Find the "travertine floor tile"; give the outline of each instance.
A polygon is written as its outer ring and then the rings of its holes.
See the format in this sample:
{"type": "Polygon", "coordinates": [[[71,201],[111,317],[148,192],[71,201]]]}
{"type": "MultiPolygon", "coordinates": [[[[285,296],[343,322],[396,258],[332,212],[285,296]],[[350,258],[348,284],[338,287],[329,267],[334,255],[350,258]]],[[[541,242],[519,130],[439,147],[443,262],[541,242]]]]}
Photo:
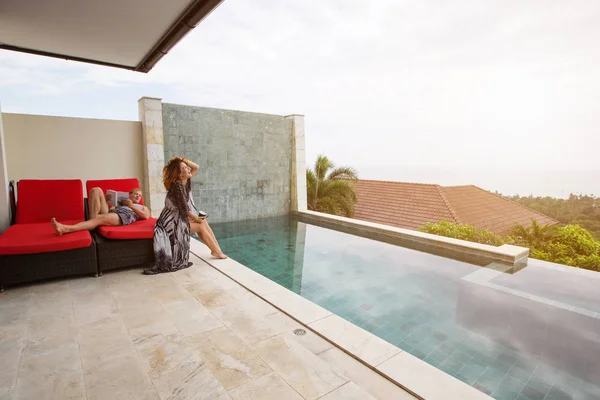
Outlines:
{"type": "Polygon", "coordinates": [[[136,352],[136,349],[130,336],[121,318],[117,316],[114,318],[109,318],[93,322],[82,326],[79,330],[79,343],[82,360],[84,367],[90,367],[122,355],[136,352]]]}
{"type": "Polygon", "coordinates": [[[27,337],[28,331],[28,322],[16,322],[11,324],[0,324],[0,344],[5,341],[11,339],[18,339],[27,337]]]}
{"type": "Polygon", "coordinates": [[[276,373],[272,373],[267,375],[239,387],[229,392],[231,396],[234,400],[303,400],[303,398],[295,391],[282,379],[276,373]]]}
{"type": "Polygon", "coordinates": [[[305,324],[309,324],[313,322],[332,315],[331,312],[287,289],[282,288],[282,289],[266,296],[266,300],[273,304],[277,305],[278,308],[290,315],[293,315],[295,319],[305,324]]]}
{"type": "Polygon", "coordinates": [[[107,280],[102,278],[90,277],[77,277],[70,280],[70,288],[73,294],[96,293],[106,289],[107,280]]]}
{"type": "Polygon", "coordinates": [[[132,399],[147,400],[158,400],[159,396],[146,372],[147,367],[138,354],[134,353],[112,359],[102,364],[96,366],[84,367],[84,379],[88,400],[103,400],[107,399],[116,400],[128,400],[132,399]]]}
{"type": "Polygon", "coordinates": [[[162,400],[204,400],[223,399],[228,398],[227,392],[206,366],[201,362],[197,362],[171,372],[160,376],[153,379],[154,384],[162,400]]]}
{"type": "Polygon", "coordinates": [[[216,317],[195,298],[169,303],[165,303],[163,307],[171,319],[179,329],[184,336],[189,336],[208,331],[223,326],[223,325],[216,317]]]}
{"type": "Polygon", "coordinates": [[[49,374],[81,370],[81,359],[78,344],[70,344],[41,352],[31,351],[26,348],[23,352],[19,372],[19,376],[49,374]]]}
{"type": "Polygon", "coordinates": [[[138,327],[134,329],[129,329],[130,335],[135,345],[139,348],[142,346],[149,346],[153,344],[155,340],[158,340],[164,336],[173,335],[180,335],[180,332],[174,323],[165,317],[156,319],[147,324],[138,327]]]}
{"type": "Polygon", "coordinates": [[[14,391],[10,391],[4,392],[0,391],[0,400],[14,400],[15,393],[14,391]]]}
{"type": "Polygon", "coordinates": [[[152,278],[157,278],[155,281],[149,280],[146,283],[150,297],[155,299],[163,303],[185,300],[193,297],[178,281],[169,274],[158,274],[160,275],[150,276],[152,278]]]}
{"type": "Polygon", "coordinates": [[[412,395],[404,391],[396,385],[337,348],[332,348],[320,354],[318,357],[327,362],[348,379],[354,382],[371,395],[379,400],[411,400],[415,399],[412,395]]]}
{"type": "Polygon", "coordinates": [[[364,360],[372,366],[375,366],[401,352],[400,349],[374,335],[336,315],[332,315],[309,324],[309,326],[341,347],[364,360]]]}
{"type": "Polygon", "coordinates": [[[36,333],[35,337],[29,336],[25,345],[25,351],[27,354],[40,353],[68,345],[77,346],[78,342],[78,329],[75,327],[66,327],[62,330],[52,332],[48,332],[46,335],[42,336],[40,330],[36,333]]]}
{"type": "Polygon", "coordinates": [[[210,309],[225,307],[236,303],[245,296],[250,297],[251,293],[239,286],[235,288],[229,289],[222,287],[217,283],[211,280],[211,281],[204,284],[200,287],[196,286],[192,289],[188,288],[204,306],[210,309]]]}
{"type": "Polygon", "coordinates": [[[0,394],[9,392],[13,390],[16,384],[19,368],[19,362],[25,341],[24,338],[13,337],[0,342],[0,394]]]}
{"type": "Polygon", "coordinates": [[[59,293],[48,293],[44,292],[39,294],[33,294],[28,309],[27,317],[30,318],[50,316],[73,315],[73,304],[70,289],[64,289],[67,291],[59,293]]]}
{"type": "Polygon", "coordinates": [[[198,350],[201,358],[207,365],[210,370],[227,390],[232,389],[271,372],[271,370],[252,348],[246,344],[227,328],[223,327],[200,334],[189,338],[190,343],[198,350]]]}
{"type": "MultiPolygon", "coordinates": [[[[346,355],[328,342],[210,266],[201,264],[176,273],[145,277],[136,269],[108,273],[100,278],[83,278],[13,289],[0,295],[0,400],[37,399],[129,399],[261,399],[294,400],[323,398],[327,399],[352,398],[410,399],[409,395],[382,377],[346,355]],[[305,336],[296,336],[291,332],[299,327],[306,330],[305,336]]],[[[282,289],[248,272],[245,277],[259,289],[271,293],[282,289]]],[[[281,306],[295,313],[303,301],[282,294],[270,297],[274,301],[284,300],[281,306]]],[[[317,309],[300,313],[310,320],[317,309]]],[[[340,328],[339,323],[332,327],[325,323],[325,331],[340,328]]],[[[246,267],[230,263],[237,272],[246,267]]]]}
{"type": "Polygon", "coordinates": [[[282,333],[282,335],[285,335],[294,340],[313,353],[317,355],[326,351],[334,347],[331,343],[317,335],[317,334],[305,327],[301,328],[306,332],[302,335],[298,335],[294,334],[293,330],[282,333]]]}
{"type": "Polygon", "coordinates": [[[347,382],[346,378],[336,372],[331,366],[291,339],[285,336],[278,336],[256,344],[256,349],[262,359],[279,375],[303,397],[309,400],[318,398],[332,391],[347,382]]]}
{"type": "Polygon", "coordinates": [[[78,341],[78,331],[73,314],[71,311],[70,313],[55,315],[47,315],[31,317],[28,321],[26,348],[26,353],[30,354],[43,352],[67,345],[77,345],[78,341]]]}
{"type": "Polygon", "coordinates": [[[20,300],[13,300],[9,297],[10,293],[0,294],[0,326],[12,325],[26,322],[28,317],[28,313],[30,306],[29,296],[28,298],[20,300]]]}
{"type": "Polygon", "coordinates": [[[237,305],[227,307],[213,310],[213,314],[217,316],[223,323],[239,337],[248,344],[253,344],[287,331],[292,331],[301,325],[277,310],[267,315],[262,315],[249,310],[240,309],[237,305]]]}
{"type": "Polygon", "coordinates": [[[200,364],[201,360],[196,350],[190,344],[180,332],[167,335],[158,334],[141,341],[136,341],[136,346],[148,364],[149,368],[148,372],[150,377],[153,378],[169,373],[176,370],[200,364]]]}
{"type": "Polygon", "coordinates": [[[80,300],[74,303],[74,307],[75,319],[78,325],[82,325],[112,317],[118,316],[119,312],[112,298],[113,297],[102,297],[102,301],[96,301],[80,300]]]}
{"type": "Polygon", "coordinates": [[[320,399],[325,400],[376,400],[375,398],[366,392],[358,386],[352,382],[347,382],[347,383],[331,392],[320,399]]]}
{"type": "Polygon", "coordinates": [[[168,321],[169,319],[162,305],[156,302],[149,301],[146,305],[141,302],[134,304],[130,303],[124,304],[119,304],[118,309],[119,307],[120,314],[125,324],[130,331],[146,326],[155,324],[159,321],[168,321]]]}
{"type": "Polygon", "coordinates": [[[377,366],[377,368],[390,377],[398,382],[401,382],[421,396],[428,399],[465,399],[480,400],[489,399],[489,396],[471,386],[467,385],[450,375],[445,373],[429,364],[406,352],[402,352],[377,366]],[[432,385],[432,378],[435,379],[435,385],[432,385]]]}
{"type": "Polygon", "coordinates": [[[82,372],[81,370],[49,374],[26,375],[19,378],[14,395],[14,400],[32,400],[36,399],[53,400],[82,400],[86,399],[86,395],[82,372]]]}

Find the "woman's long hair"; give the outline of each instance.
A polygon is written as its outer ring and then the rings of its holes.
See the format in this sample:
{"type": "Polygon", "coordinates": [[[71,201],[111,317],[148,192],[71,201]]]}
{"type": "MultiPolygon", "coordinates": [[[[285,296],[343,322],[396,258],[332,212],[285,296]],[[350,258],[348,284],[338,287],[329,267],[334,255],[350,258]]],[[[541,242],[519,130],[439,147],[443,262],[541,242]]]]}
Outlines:
{"type": "Polygon", "coordinates": [[[181,163],[183,159],[179,157],[175,157],[170,159],[168,163],[163,168],[163,183],[167,191],[168,191],[177,180],[179,180],[181,163]]]}

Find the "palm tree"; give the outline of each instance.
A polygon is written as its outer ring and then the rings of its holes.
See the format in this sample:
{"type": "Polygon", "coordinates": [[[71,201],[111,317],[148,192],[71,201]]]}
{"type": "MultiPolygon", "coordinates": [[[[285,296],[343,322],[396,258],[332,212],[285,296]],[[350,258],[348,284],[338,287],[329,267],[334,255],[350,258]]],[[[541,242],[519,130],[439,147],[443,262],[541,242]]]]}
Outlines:
{"type": "Polygon", "coordinates": [[[354,208],[357,198],[353,182],[358,179],[357,173],[353,168],[347,167],[336,167],[327,157],[320,155],[315,162],[314,170],[307,169],[306,173],[307,187],[307,205],[309,210],[317,211],[327,213],[349,217],[353,217],[354,213],[354,208]]]}
{"type": "Polygon", "coordinates": [[[552,241],[556,235],[555,228],[547,224],[541,225],[534,219],[532,219],[532,223],[530,227],[525,227],[517,223],[516,223],[511,232],[514,237],[523,241],[532,248],[540,249],[552,241]]]}

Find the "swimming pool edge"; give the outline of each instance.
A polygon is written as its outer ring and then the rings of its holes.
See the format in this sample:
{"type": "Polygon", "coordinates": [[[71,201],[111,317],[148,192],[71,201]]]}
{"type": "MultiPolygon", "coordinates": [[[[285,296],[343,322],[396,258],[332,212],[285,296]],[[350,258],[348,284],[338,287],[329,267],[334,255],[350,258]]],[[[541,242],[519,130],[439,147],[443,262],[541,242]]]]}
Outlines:
{"type": "Polygon", "coordinates": [[[220,260],[210,256],[210,250],[198,240],[191,240],[192,253],[243,287],[306,327],[344,352],[414,396],[421,399],[433,400],[464,399],[468,400],[491,399],[491,397],[378,337],[269,279],[232,259],[220,260]]]}
{"type": "Polygon", "coordinates": [[[491,263],[501,263],[513,267],[506,273],[514,273],[527,266],[530,249],[512,245],[493,246],[416,231],[371,222],[312,211],[302,211],[300,212],[292,212],[292,217],[299,221],[355,235],[412,249],[481,266],[487,265],[491,263]]]}

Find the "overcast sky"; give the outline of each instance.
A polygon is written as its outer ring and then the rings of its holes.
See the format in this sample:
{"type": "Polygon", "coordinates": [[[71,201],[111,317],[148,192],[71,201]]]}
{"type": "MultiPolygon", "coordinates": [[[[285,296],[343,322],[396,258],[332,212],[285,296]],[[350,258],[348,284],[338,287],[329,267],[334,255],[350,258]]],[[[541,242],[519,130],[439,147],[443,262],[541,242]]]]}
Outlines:
{"type": "Polygon", "coordinates": [[[4,112],[10,112],[137,120],[137,99],[143,96],[161,97],[166,102],[279,114],[306,114],[308,161],[323,153],[338,163],[362,168],[449,167],[600,170],[600,1],[594,0],[475,0],[471,1],[397,0],[227,0],[189,35],[148,74],[143,74],[9,52],[0,50],[0,101],[4,112]]]}

